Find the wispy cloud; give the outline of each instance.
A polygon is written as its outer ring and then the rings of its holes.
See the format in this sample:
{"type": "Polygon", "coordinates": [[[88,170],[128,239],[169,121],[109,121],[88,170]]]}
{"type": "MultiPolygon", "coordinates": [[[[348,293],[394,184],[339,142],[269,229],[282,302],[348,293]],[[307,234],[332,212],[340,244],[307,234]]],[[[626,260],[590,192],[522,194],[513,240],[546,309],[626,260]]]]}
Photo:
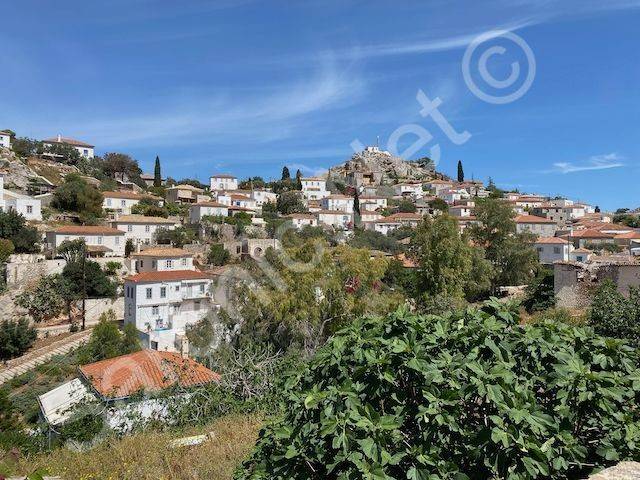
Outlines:
{"type": "Polygon", "coordinates": [[[615,153],[607,153],[609,154],[596,155],[591,157],[585,162],[579,163],[561,162],[554,163],[551,172],[555,172],[565,174],[586,171],[602,170],[616,168],[624,166],[623,157],[615,153]]]}

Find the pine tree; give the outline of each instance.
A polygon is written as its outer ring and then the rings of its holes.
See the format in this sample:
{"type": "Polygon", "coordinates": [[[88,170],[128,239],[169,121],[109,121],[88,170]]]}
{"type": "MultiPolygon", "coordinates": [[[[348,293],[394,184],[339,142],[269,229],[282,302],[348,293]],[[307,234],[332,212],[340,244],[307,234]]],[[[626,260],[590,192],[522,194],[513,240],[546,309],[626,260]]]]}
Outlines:
{"type": "Polygon", "coordinates": [[[282,176],[281,180],[290,180],[290,174],[289,170],[287,166],[284,166],[282,170],[282,176]]]}
{"type": "Polygon", "coordinates": [[[153,183],[154,187],[160,187],[162,184],[161,169],[159,157],[160,156],[156,156],[155,162],[154,173],[154,181],[153,183]]]}
{"type": "Polygon", "coordinates": [[[464,173],[462,164],[461,160],[459,160],[457,166],[457,178],[458,182],[463,182],[464,180],[464,173]]]}
{"type": "Polygon", "coordinates": [[[298,169],[296,172],[296,189],[301,190],[302,190],[302,181],[301,183],[302,176],[302,172],[298,169]]]}

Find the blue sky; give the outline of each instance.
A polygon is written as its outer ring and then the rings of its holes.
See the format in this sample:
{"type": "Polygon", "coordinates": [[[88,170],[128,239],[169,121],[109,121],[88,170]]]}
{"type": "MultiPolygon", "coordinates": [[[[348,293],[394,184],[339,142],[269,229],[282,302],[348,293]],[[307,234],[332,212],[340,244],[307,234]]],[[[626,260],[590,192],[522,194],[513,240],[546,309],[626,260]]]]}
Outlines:
{"type": "Polygon", "coordinates": [[[439,170],[454,175],[457,160],[462,159],[467,176],[530,192],[566,195],[608,208],[640,207],[640,88],[640,32],[640,0],[591,0],[389,1],[310,0],[305,2],[240,0],[165,2],[122,0],[95,2],[21,0],[4,4],[0,42],[3,52],[0,68],[0,128],[11,128],[22,136],[42,138],[60,133],[96,144],[98,153],[119,151],[131,154],[148,171],[159,154],[165,174],[175,178],[195,177],[205,181],[215,171],[277,178],[284,163],[309,175],[343,161],[352,154],[353,141],[390,147],[389,138],[405,130],[433,136],[428,144],[411,133],[400,136],[396,150],[415,158],[433,153],[435,144],[440,148],[439,170]],[[488,85],[478,73],[483,48],[504,47],[504,53],[488,56],[485,63],[491,78],[505,81],[512,72],[512,63],[520,65],[511,90],[521,87],[531,66],[523,50],[503,35],[512,31],[526,42],[536,60],[532,86],[519,99],[503,104],[487,103],[473,94],[464,81],[462,62],[467,47],[479,34],[501,30],[476,48],[469,63],[471,79],[486,93],[504,97],[510,89],[488,85]],[[453,143],[431,117],[422,117],[416,95],[420,88],[430,99],[441,98],[438,110],[457,132],[469,132],[466,142],[453,143]]]}

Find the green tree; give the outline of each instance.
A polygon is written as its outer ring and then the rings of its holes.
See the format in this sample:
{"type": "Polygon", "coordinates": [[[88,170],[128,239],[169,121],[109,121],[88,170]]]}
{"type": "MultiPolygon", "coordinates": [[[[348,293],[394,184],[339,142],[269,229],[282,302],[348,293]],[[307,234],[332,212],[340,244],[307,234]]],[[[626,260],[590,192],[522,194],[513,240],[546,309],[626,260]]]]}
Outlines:
{"type": "Polygon", "coordinates": [[[285,181],[291,179],[289,170],[287,166],[284,166],[282,170],[281,180],[285,181]]]}
{"type": "Polygon", "coordinates": [[[8,239],[0,238],[0,263],[4,263],[8,260],[10,255],[14,253],[15,249],[12,241],[8,239]]]}
{"type": "Polygon", "coordinates": [[[157,228],[155,235],[156,242],[160,244],[170,244],[178,248],[182,248],[184,245],[192,243],[196,236],[195,230],[182,226],[173,229],[161,228],[157,228]]]}
{"type": "MultiPolygon", "coordinates": [[[[13,244],[15,253],[34,253],[39,251],[39,246],[40,238],[36,229],[27,225],[24,216],[12,210],[7,212],[0,211],[0,238],[8,240],[13,244]]],[[[5,248],[10,248],[9,245],[5,243],[5,248]]]]}
{"type": "Polygon", "coordinates": [[[6,360],[20,356],[29,349],[37,337],[36,330],[29,323],[27,319],[23,318],[18,320],[3,320],[0,324],[0,360],[6,360]]]}
{"type": "Polygon", "coordinates": [[[637,426],[640,421],[640,352],[619,341],[602,338],[589,329],[550,321],[521,326],[515,308],[491,300],[478,309],[452,312],[442,316],[414,315],[401,310],[385,317],[365,317],[349,323],[331,339],[296,376],[287,382],[281,413],[261,431],[255,450],[237,475],[236,480],[284,478],[416,479],[577,479],[627,458],[637,458],[640,454],[637,426]]]}
{"type": "Polygon", "coordinates": [[[402,213],[415,213],[417,209],[415,204],[408,200],[404,199],[399,202],[398,207],[398,211],[402,213]]]}
{"type": "Polygon", "coordinates": [[[296,189],[298,190],[302,190],[302,181],[303,175],[302,177],[302,172],[298,169],[296,172],[296,177],[295,175],[296,181],[296,189]]]}
{"type": "Polygon", "coordinates": [[[498,199],[487,198],[478,200],[475,209],[476,218],[480,222],[470,228],[470,236],[476,244],[484,248],[486,257],[492,264],[495,270],[493,285],[494,290],[499,286],[528,284],[539,265],[537,255],[532,246],[533,235],[526,233],[516,233],[515,214],[511,207],[506,203],[498,199]]]}
{"type": "Polygon", "coordinates": [[[76,174],[70,174],[65,177],[65,182],[54,191],[54,197],[52,203],[53,207],[63,211],[74,212],[78,214],[81,221],[86,222],[92,222],[103,216],[102,203],[103,205],[103,196],[99,191],[90,185],[80,176],[76,174]]]}
{"type": "Polygon", "coordinates": [[[86,260],[87,261],[72,262],[65,265],[62,274],[69,282],[78,298],[111,298],[115,297],[117,289],[117,284],[110,279],[97,262],[86,260]]]}
{"type": "Polygon", "coordinates": [[[429,202],[429,206],[434,210],[438,210],[442,212],[448,212],[448,208],[449,208],[448,204],[442,199],[440,198],[436,198],[430,201],[429,202]]]}
{"type": "Polygon", "coordinates": [[[289,192],[284,192],[278,195],[276,206],[277,209],[281,214],[286,215],[293,213],[298,213],[307,211],[299,192],[291,191],[289,192]]]}
{"type": "Polygon", "coordinates": [[[640,345],[640,288],[631,287],[628,298],[619,292],[614,282],[607,279],[599,286],[594,295],[589,314],[589,322],[597,333],[605,336],[624,339],[635,345],[640,345]]]}
{"type": "Polygon", "coordinates": [[[13,432],[18,432],[22,426],[21,423],[19,413],[15,406],[9,397],[9,390],[6,388],[0,388],[0,432],[4,433],[13,432]]]}
{"type": "Polygon", "coordinates": [[[97,325],[94,328],[90,338],[86,345],[80,349],[79,357],[81,364],[85,364],[107,359],[134,352],[141,349],[137,338],[137,333],[134,328],[128,327],[123,334],[120,332],[117,325],[115,314],[112,309],[108,311],[102,314],[97,325]]]}
{"type": "Polygon", "coordinates": [[[464,182],[464,173],[463,166],[461,160],[458,160],[457,167],[457,181],[460,182],[464,182]]]}
{"type": "Polygon", "coordinates": [[[134,243],[132,239],[127,239],[126,243],[125,244],[125,257],[129,257],[135,250],[135,248],[134,243]]]}
{"type": "Polygon", "coordinates": [[[37,152],[42,150],[42,143],[34,139],[30,139],[25,137],[20,137],[18,138],[13,138],[11,144],[11,148],[17,156],[24,158],[35,155],[37,152]]]}
{"type": "Polygon", "coordinates": [[[227,264],[230,258],[229,252],[225,249],[223,245],[219,243],[211,245],[207,258],[207,262],[212,265],[221,266],[227,264]]]}
{"type": "Polygon", "coordinates": [[[159,156],[156,156],[154,170],[154,181],[153,183],[154,187],[161,187],[162,185],[161,167],[160,162],[159,156]]]}
{"type": "Polygon", "coordinates": [[[64,258],[67,263],[82,262],[86,258],[87,252],[87,247],[84,239],[77,239],[73,240],[66,240],[61,243],[55,252],[64,258]]]}
{"type": "Polygon", "coordinates": [[[547,310],[551,308],[555,307],[556,301],[554,289],[554,275],[553,270],[547,267],[540,267],[537,272],[536,275],[525,289],[525,298],[523,302],[523,306],[528,313],[547,310]]]}
{"type": "Polygon", "coordinates": [[[136,160],[126,154],[111,152],[105,154],[103,158],[102,167],[103,172],[110,177],[118,180],[123,181],[127,178],[131,180],[140,176],[141,170],[136,160]]]}
{"type": "Polygon", "coordinates": [[[15,299],[15,304],[26,309],[35,322],[41,322],[48,319],[54,318],[60,314],[65,304],[63,299],[60,294],[59,276],[54,275],[49,275],[43,277],[34,285],[23,290],[15,299]]]}

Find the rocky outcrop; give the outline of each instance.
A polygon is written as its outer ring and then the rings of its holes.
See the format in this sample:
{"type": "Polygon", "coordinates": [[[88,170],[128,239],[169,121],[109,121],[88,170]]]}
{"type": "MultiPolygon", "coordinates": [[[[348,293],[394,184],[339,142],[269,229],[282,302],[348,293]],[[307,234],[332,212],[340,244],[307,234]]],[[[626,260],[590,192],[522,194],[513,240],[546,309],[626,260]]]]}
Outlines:
{"type": "Polygon", "coordinates": [[[377,147],[366,147],[363,151],[355,153],[348,161],[329,170],[329,178],[336,180],[342,180],[353,186],[372,185],[382,185],[396,183],[400,181],[422,180],[434,178],[435,170],[433,163],[428,159],[422,159],[418,161],[407,161],[377,147]]]}
{"type": "Polygon", "coordinates": [[[53,161],[36,158],[22,159],[15,155],[12,151],[0,148],[0,169],[4,170],[8,173],[5,176],[5,188],[20,191],[26,193],[41,193],[37,190],[44,188],[45,191],[62,183],[64,177],[70,173],[79,173],[79,171],[75,166],[66,165],[53,161]]]}

